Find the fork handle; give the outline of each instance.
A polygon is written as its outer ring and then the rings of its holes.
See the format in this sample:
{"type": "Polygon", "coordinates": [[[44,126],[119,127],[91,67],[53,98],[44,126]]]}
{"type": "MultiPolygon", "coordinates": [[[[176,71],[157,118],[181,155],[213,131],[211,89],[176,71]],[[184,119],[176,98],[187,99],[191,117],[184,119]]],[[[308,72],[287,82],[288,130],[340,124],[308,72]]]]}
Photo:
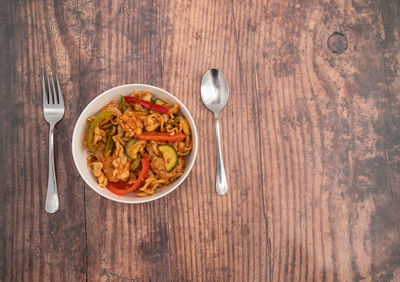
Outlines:
{"type": "Polygon", "coordinates": [[[56,177],[55,171],[54,156],[54,125],[50,123],[49,142],[49,167],[48,182],[46,200],[46,204],[45,208],[46,212],[51,213],[53,213],[57,211],[59,207],[59,202],[58,197],[56,177]]]}

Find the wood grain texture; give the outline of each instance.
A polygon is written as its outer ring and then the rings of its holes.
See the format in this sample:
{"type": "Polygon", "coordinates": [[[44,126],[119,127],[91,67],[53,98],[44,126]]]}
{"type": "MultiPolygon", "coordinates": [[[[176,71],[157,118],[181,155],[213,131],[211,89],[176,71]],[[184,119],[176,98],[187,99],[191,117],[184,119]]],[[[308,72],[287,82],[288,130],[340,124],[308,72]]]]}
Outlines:
{"type": "Polygon", "coordinates": [[[168,211],[173,216],[169,218],[171,265],[171,277],[173,281],[220,281],[249,279],[249,281],[261,281],[266,279],[267,234],[262,194],[261,172],[259,158],[260,150],[258,136],[256,101],[249,95],[248,82],[242,77],[243,73],[236,34],[235,17],[232,3],[228,2],[203,1],[191,3],[183,1],[174,3],[166,2],[161,7],[161,17],[163,56],[163,73],[172,75],[163,75],[163,87],[177,95],[188,107],[198,125],[200,140],[198,158],[186,185],[170,196],[168,211]],[[230,191],[225,197],[216,196],[215,187],[216,155],[215,127],[213,116],[202,104],[199,91],[202,76],[211,67],[218,68],[223,72],[230,84],[230,99],[226,107],[220,114],[223,153],[230,191]]]}
{"type": "MultiPolygon", "coordinates": [[[[388,134],[399,142],[399,131],[386,121],[398,118],[399,103],[393,101],[396,94],[388,90],[388,72],[382,52],[390,43],[385,36],[378,4],[365,3],[361,1],[330,3],[281,3],[277,1],[265,5],[265,17],[253,16],[251,24],[255,29],[267,27],[253,39],[264,55],[251,65],[255,78],[260,107],[260,126],[263,154],[262,163],[266,195],[265,199],[271,231],[273,259],[270,276],[271,281],[304,281],[315,280],[342,281],[377,280],[386,281],[399,279],[399,222],[396,215],[399,187],[393,178],[398,179],[398,171],[394,172],[393,168],[398,166],[398,161],[389,161],[388,156],[398,155],[398,145],[387,143],[388,134]],[[327,47],[327,38],[336,31],[343,33],[348,40],[348,49],[339,56],[327,47]],[[259,34],[266,34],[264,39],[259,34]]],[[[396,48],[392,44],[390,53],[398,57],[398,43],[396,48]]],[[[392,12],[398,12],[398,6],[391,4],[392,12]]],[[[399,35],[391,30],[392,40],[399,35]]],[[[251,37],[251,33],[245,32],[243,38],[251,37]]],[[[249,6],[242,14],[251,12],[249,6]]]]}
{"type": "Polygon", "coordinates": [[[148,1],[77,0],[73,1],[0,1],[0,43],[0,94],[3,102],[0,113],[1,132],[0,151],[3,180],[0,201],[0,281],[400,281],[400,185],[400,83],[399,72],[400,50],[400,3],[395,0],[365,1],[277,1],[209,1],[158,0],[148,1]],[[183,101],[194,117],[200,138],[198,157],[192,172],[181,187],[163,199],[141,205],[126,205],[112,202],[99,196],[85,184],[74,167],[70,148],[74,123],[82,110],[95,96],[107,89],[124,83],[147,83],[166,89],[183,101]],[[67,106],[64,118],[56,129],[56,161],[60,198],[60,210],[51,216],[45,213],[44,204],[47,181],[47,142],[48,126],[42,116],[40,74],[42,69],[59,73],[67,106]],[[220,69],[228,79],[231,99],[220,115],[223,151],[230,189],[228,195],[221,197],[215,194],[215,135],[212,114],[202,104],[200,97],[200,81],[206,70],[212,67],[220,69]],[[348,47],[340,52],[326,43],[331,34],[340,34],[335,44],[348,47]]]}
{"type": "Polygon", "coordinates": [[[71,70],[71,66],[75,66],[79,59],[78,53],[71,57],[62,43],[60,34],[56,26],[52,3],[22,1],[16,2],[7,2],[2,5],[2,16],[6,24],[2,33],[2,41],[6,46],[2,51],[2,73],[1,84],[6,86],[0,92],[3,103],[1,113],[2,144],[1,148],[3,181],[2,190],[2,219],[1,281],[72,281],[85,279],[85,242],[83,185],[79,185],[80,181],[77,174],[70,168],[73,162],[70,147],[74,120],[77,110],[74,103],[69,103],[78,91],[74,83],[78,77],[71,70]],[[43,118],[41,98],[41,74],[42,68],[48,72],[57,71],[61,78],[65,99],[68,103],[63,121],[57,127],[55,141],[56,145],[55,150],[61,209],[54,215],[47,215],[44,209],[47,182],[48,160],[48,124],[43,118]]]}

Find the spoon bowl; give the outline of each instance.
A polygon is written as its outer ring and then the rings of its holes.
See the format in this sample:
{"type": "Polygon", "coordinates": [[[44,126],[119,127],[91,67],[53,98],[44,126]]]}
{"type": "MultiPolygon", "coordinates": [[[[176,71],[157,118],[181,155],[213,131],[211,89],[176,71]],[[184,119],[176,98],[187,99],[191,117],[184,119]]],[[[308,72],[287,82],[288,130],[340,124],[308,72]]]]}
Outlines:
{"type": "Polygon", "coordinates": [[[222,73],[216,69],[209,69],[205,74],[202,80],[201,87],[201,94],[202,100],[205,106],[211,111],[216,114],[220,113],[218,112],[223,109],[227,102],[229,97],[229,89],[228,84],[226,79],[222,73]]]}
{"type": "Polygon", "coordinates": [[[225,195],[228,191],[228,184],[226,178],[221,149],[220,140],[219,112],[223,109],[227,102],[229,97],[229,89],[227,81],[223,74],[219,70],[215,69],[209,69],[205,74],[202,80],[201,87],[201,94],[202,100],[204,104],[208,109],[214,113],[215,119],[216,132],[217,148],[217,160],[216,183],[216,190],[217,194],[221,195],[225,195]]]}

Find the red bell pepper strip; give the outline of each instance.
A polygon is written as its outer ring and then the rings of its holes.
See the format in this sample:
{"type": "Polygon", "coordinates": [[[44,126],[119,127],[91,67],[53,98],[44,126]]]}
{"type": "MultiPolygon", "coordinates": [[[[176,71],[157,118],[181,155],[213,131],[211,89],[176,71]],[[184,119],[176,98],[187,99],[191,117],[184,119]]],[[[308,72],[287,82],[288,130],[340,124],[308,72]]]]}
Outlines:
{"type": "Polygon", "coordinates": [[[185,134],[181,133],[177,133],[173,135],[170,135],[170,133],[150,132],[143,132],[143,133],[139,135],[135,135],[135,138],[143,140],[163,141],[178,141],[183,140],[186,136],[185,134]]]}
{"type": "Polygon", "coordinates": [[[116,182],[109,182],[106,187],[112,192],[117,194],[119,193],[112,191],[115,190],[127,190],[130,186],[127,182],[123,181],[120,181],[116,182]]]}
{"type": "Polygon", "coordinates": [[[145,101],[134,97],[129,96],[125,96],[125,101],[127,102],[131,102],[138,103],[147,108],[151,110],[155,110],[165,114],[169,114],[169,110],[167,107],[160,105],[154,104],[150,102],[145,101]]]}
{"type": "Polygon", "coordinates": [[[109,182],[106,187],[111,192],[115,194],[122,195],[136,190],[143,182],[147,176],[149,171],[149,161],[146,156],[143,156],[141,161],[142,163],[142,168],[138,177],[133,185],[130,185],[123,181],[115,182],[109,182]]]}
{"type": "Polygon", "coordinates": [[[166,107],[161,105],[153,104],[152,103],[151,109],[154,110],[158,111],[165,114],[169,114],[169,109],[166,107]]]}

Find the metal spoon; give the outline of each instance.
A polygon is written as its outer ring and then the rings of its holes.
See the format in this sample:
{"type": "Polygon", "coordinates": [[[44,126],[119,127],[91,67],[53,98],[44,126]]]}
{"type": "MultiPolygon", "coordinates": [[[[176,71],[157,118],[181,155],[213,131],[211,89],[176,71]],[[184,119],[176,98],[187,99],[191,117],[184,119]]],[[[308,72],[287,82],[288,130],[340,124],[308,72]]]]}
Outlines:
{"type": "Polygon", "coordinates": [[[223,109],[227,102],[229,97],[229,91],[228,84],[225,77],[219,70],[215,69],[209,69],[205,74],[202,80],[201,85],[201,94],[202,100],[204,104],[208,109],[214,113],[215,117],[216,132],[217,146],[217,160],[216,183],[216,192],[220,195],[225,195],[228,191],[228,186],[222,157],[220,141],[220,130],[218,113],[223,109]]]}

